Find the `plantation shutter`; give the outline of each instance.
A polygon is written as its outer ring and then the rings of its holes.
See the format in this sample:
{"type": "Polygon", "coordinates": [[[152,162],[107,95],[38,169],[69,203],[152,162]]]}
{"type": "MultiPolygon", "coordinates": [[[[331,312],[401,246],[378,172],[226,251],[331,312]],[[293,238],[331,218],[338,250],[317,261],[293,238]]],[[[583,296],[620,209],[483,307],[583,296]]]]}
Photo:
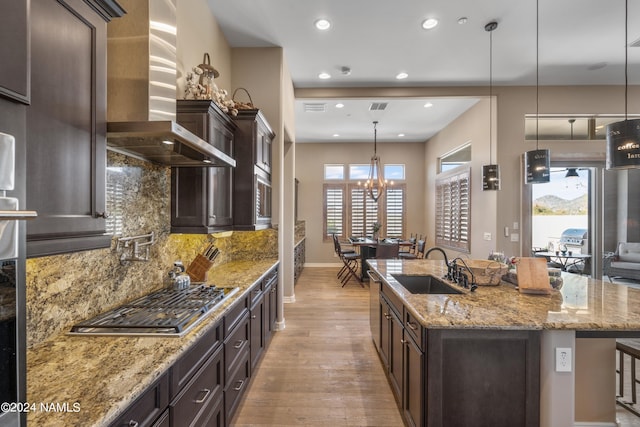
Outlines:
{"type": "Polygon", "coordinates": [[[405,190],[404,185],[396,187],[388,188],[385,195],[386,207],[386,237],[395,238],[400,238],[404,236],[405,201],[405,190]]]}
{"type": "Polygon", "coordinates": [[[324,236],[329,237],[334,233],[339,237],[344,238],[345,210],[345,196],[344,185],[336,185],[324,184],[324,200],[325,206],[324,210],[325,214],[324,227],[324,236]]]}
{"type": "Polygon", "coordinates": [[[470,169],[466,168],[464,171],[458,172],[436,180],[436,220],[435,241],[437,245],[463,251],[470,252],[470,169]]]}

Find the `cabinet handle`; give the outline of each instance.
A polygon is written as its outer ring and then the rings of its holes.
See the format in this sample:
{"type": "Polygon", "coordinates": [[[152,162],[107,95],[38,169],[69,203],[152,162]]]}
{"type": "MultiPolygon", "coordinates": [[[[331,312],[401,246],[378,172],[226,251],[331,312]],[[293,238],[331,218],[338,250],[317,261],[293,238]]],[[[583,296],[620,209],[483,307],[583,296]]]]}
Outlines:
{"type": "Polygon", "coordinates": [[[400,342],[403,344],[408,344],[408,341],[406,340],[401,339],[400,342]]]}
{"type": "Polygon", "coordinates": [[[243,346],[244,340],[239,340],[234,346],[235,349],[239,349],[243,346]]]}
{"type": "Polygon", "coordinates": [[[96,218],[102,218],[106,219],[110,217],[106,211],[103,212],[96,212],[94,216],[96,218]]]}
{"type": "Polygon", "coordinates": [[[251,317],[252,319],[256,319],[258,317],[256,315],[252,315],[251,317]]]}
{"type": "Polygon", "coordinates": [[[212,390],[204,388],[206,389],[201,390],[200,393],[203,393],[202,397],[199,399],[194,400],[194,403],[199,404],[203,403],[209,395],[212,392],[210,391],[212,390]]]}
{"type": "Polygon", "coordinates": [[[129,427],[138,427],[139,425],[139,423],[138,422],[134,420],[130,420],[128,424],[129,427]]]}
{"type": "Polygon", "coordinates": [[[415,331],[416,330],[418,329],[416,325],[409,321],[406,322],[406,323],[409,328],[415,331]]]}
{"type": "Polygon", "coordinates": [[[242,388],[244,384],[244,380],[239,380],[238,383],[239,384],[235,387],[234,388],[235,391],[240,391],[242,388]]]}

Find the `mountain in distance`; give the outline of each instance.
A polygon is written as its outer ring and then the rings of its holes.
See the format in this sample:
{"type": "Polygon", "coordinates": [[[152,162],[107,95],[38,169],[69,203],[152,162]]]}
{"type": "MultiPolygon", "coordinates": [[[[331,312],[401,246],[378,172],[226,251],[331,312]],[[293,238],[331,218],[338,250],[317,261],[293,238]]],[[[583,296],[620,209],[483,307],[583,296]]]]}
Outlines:
{"type": "Polygon", "coordinates": [[[585,194],[577,198],[571,200],[567,200],[554,195],[545,195],[534,200],[534,215],[587,215],[588,207],[588,195],[585,194]]]}

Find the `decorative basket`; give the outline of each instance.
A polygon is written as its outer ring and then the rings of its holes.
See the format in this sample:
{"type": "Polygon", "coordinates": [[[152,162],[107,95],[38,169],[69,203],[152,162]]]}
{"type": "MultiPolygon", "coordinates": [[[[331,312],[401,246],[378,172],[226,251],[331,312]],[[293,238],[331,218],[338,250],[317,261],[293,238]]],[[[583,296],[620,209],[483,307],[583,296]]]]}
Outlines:
{"type": "Polygon", "coordinates": [[[256,108],[253,103],[251,96],[248,90],[242,87],[240,87],[235,89],[232,95],[232,98],[234,102],[235,106],[236,109],[241,110],[245,110],[256,109],[256,108]],[[241,90],[245,92],[249,99],[249,102],[238,101],[236,98],[236,93],[240,90],[241,90]]]}
{"type": "MultiPolygon", "coordinates": [[[[508,267],[506,264],[491,260],[464,260],[466,264],[473,273],[477,285],[498,285],[500,282],[503,275],[508,272],[508,267]]],[[[455,262],[464,269],[464,265],[461,263],[455,262]]]]}

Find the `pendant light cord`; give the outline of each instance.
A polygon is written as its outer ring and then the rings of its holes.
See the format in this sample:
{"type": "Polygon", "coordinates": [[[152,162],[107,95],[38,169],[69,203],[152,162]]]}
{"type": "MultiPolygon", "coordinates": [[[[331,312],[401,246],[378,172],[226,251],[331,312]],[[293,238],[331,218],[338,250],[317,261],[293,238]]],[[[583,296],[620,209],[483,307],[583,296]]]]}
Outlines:
{"type": "Polygon", "coordinates": [[[625,0],[625,121],[628,120],[628,0],[625,0]]]}
{"type": "Polygon", "coordinates": [[[536,150],[540,149],[539,148],[539,0],[536,0],[536,150]]]}
{"type": "Polygon", "coordinates": [[[489,86],[490,91],[489,96],[490,94],[490,138],[489,142],[490,146],[490,164],[493,164],[492,159],[492,145],[493,137],[492,132],[493,128],[492,109],[493,101],[492,92],[493,94],[492,85],[492,63],[493,63],[492,59],[493,55],[492,56],[493,51],[492,46],[492,38],[493,30],[489,31],[490,37],[490,65],[489,69],[490,79],[490,88],[489,86]]]}

